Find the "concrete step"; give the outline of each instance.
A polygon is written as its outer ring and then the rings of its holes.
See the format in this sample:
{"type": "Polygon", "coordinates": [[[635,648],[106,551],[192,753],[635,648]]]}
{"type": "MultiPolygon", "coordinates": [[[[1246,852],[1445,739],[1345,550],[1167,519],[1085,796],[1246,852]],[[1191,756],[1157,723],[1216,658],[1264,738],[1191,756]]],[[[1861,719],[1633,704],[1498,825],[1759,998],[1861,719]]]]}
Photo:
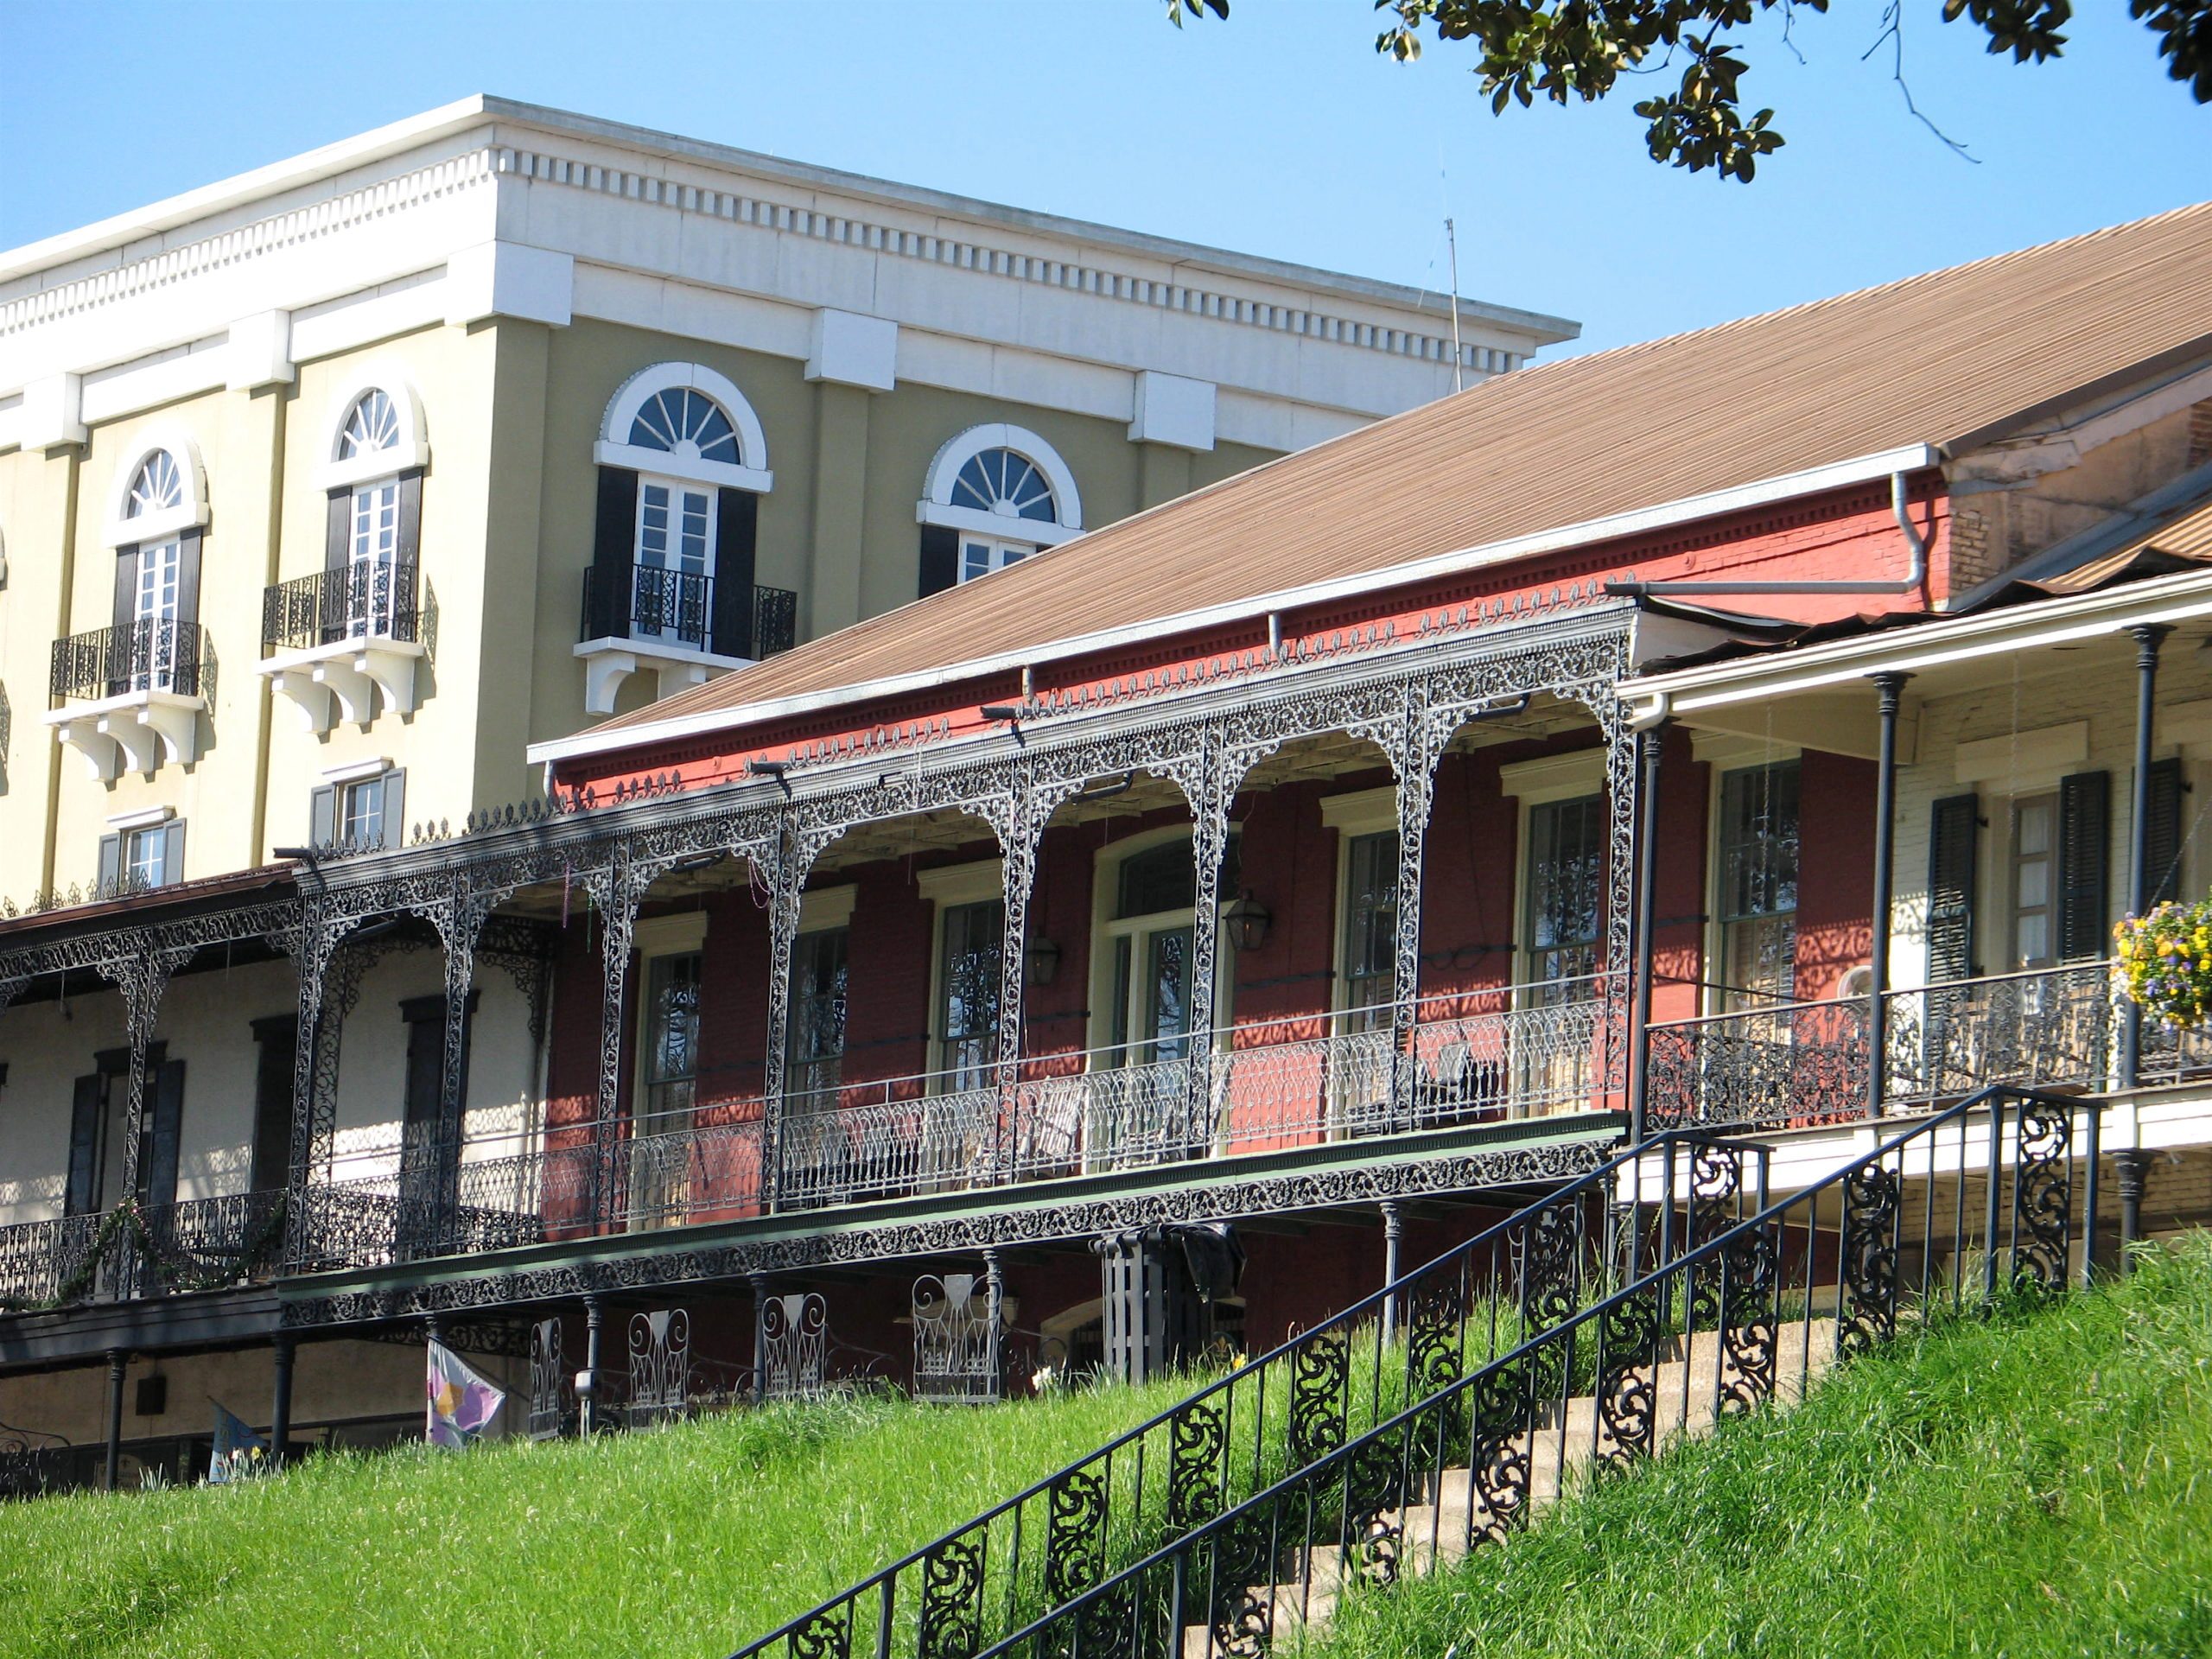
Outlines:
{"type": "MultiPolygon", "coordinates": [[[[1422,1500],[1378,1517],[1378,1526],[1392,1535],[1395,1577],[1416,1576],[1459,1560],[1469,1552],[1469,1541],[1508,1530],[1508,1518],[1492,1512],[1469,1469],[1456,1466],[1427,1481],[1422,1500]]],[[[1707,1434],[1715,1422],[1715,1382],[1737,1382],[1738,1367],[1724,1361],[1720,1334],[1702,1332],[1687,1344],[1676,1338],[1656,1367],[1638,1367],[1631,1374],[1649,1388],[1655,1453],[1683,1437],[1707,1434]]],[[[1543,1411],[1535,1429],[1516,1436],[1499,1454],[1526,1462],[1526,1519],[1532,1522],[1557,1499],[1568,1475],[1616,1448],[1611,1434],[1600,1430],[1595,1397],[1584,1394],[1543,1411]]],[[[1382,1574],[1332,1543],[1300,1553],[1283,1581],[1257,1589],[1258,1599],[1269,1604],[1276,1649],[1288,1650],[1328,1622],[1351,1578],[1382,1574]]],[[[1769,1348],[1775,1357],[1772,1402],[1786,1408],[1802,1398],[1805,1388],[1834,1362],[1835,1322],[1827,1318],[1778,1324],[1769,1348]]],[[[1209,1626],[1193,1624],[1183,1631],[1183,1659],[1214,1659],[1218,1653],[1209,1626]]]]}

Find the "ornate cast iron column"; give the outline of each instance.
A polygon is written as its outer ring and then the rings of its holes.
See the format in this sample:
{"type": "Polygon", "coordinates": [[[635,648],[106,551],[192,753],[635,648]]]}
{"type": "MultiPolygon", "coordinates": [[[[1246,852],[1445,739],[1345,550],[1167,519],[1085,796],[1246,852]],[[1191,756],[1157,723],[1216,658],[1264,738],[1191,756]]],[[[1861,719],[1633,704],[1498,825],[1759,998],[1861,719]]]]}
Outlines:
{"type": "Polygon", "coordinates": [[[1870,976],[1866,1094],[1867,1116],[1872,1120],[1882,1116],[1885,1086],[1891,918],[1893,881],[1897,735],[1903,685],[1909,675],[1888,671],[1872,677],[1878,696],[1879,738],[1875,816],[1874,887],[1870,914],[1870,976]]]}
{"type": "Polygon", "coordinates": [[[1662,719],[1638,734],[1641,765],[1637,791],[1637,830],[1636,839],[1636,878],[1633,1069],[1630,1088],[1630,1144],[1640,1145],[1648,1135],[1649,1036],[1654,968],[1659,788],[1666,721],[1662,719]]]}
{"type": "MultiPolygon", "coordinates": [[[[162,998],[171,974],[194,954],[190,948],[159,949],[148,938],[134,937],[126,942],[128,954],[119,959],[102,963],[99,970],[120,990],[124,1004],[129,1058],[122,1125],[124,1144],[119,1186],[124,1201],[137,1194],[140,1171],[148,1054],[162,998]]],[[[122,1282],[133,1282],[127,1272],[122,1282]]]]}
{"type": "Polygon", "coordinates": [[[588,1380],[580,1410],[580,1432],[584,1438],[589,1439],[599,1428],[599,1402],[601,1392],[604,1309],[601,1296],[588,1294],[584,1299],[586,1319],[585,1374],[588,1380]]]}
{"type": "Polygon", "coordinates": [[[1185,1122],[1192,1141],[1204,1125],[1210,1141],[1212,1131],[1212,1069],[1219,956],[1220,879],[1227,846],[1230,814],[1241,775],[1228,753],[1220,721],[1209,719],[1197,729],[1198,748],[1174,760],[1162,761],[1158,770],[1173,779],[1185,796],[1192,817],[1193,925],[1188,989],[1188,1028],[1192,1039],[1186,1046],[1185,1122]]]}
{"type": "MultiPolygon", "coordinates": [[[[1382,1224],[1384,1248],[1384,1287],[1394,1285],[1401,1275],[1402,1217],[1399,1203],[1394,1199],[1382,1199],[1378,1205],[1382,1224]]],[[[1398,1298],[1395,1294],[1385,1297],[1382,1312],[1382,1344],[1386,1347],[1393,1341],[1398,1321],[1398,1298]]]]}
{"type": "Polygon", "coordinates": [[[749,1274],[748,1283],[752,1294],[753,1318],[753,1402],[757,1408],[765,1400],[767,1378],[766,1358],[766,1314],[769,1298],[769,1282],[766,1274],[749,1274]]]}
{"type": "MultiPolygon", "coordinates": [[[[2158,878],[2149,868],[2149,785],[2154,725],[2157,674],[2161,645],[2172,630],[2164,625],[2144,624],[2130,629],[2135,641],[2138,692],[2131,798],[2128,914],[2140,916],[2147,910],[2158,878]]],[[[2140,1080],[2141,1009],[2130,1000],[2123,1011],[2119,1085],[2133,1090],[2140,1080]]]]}
{"type": "Polygon", "coordinates": [[[764,1209],[774,1210],[780,1192],[782,1129],[785,1107],[790,990],[793,955],[799,926],[804,886],[812,864],[827,842],[803,838],[788,823],[778,846],[772,877],[769,916],[771,949],[764,1071],[762,1141],[760,1148],[761,1198],[764,1209]]]}
{"type": "Polygon", "coordinates": [[[454,896],[431,912],[444,950],[444,1004],[440,1096],[434,1156],[436,1160],[432,1248],[441,1253],[458,1243],[454,1235],[459,1207],[459,1173],[466,1103],[468,1006],[477,944],[498,894],[467,891],[464,876],[456,874],[454,896]]]}
{"type": "Polygon", "coordinates": [[[631,852],[626,842],[617,842],[607,865],[587,873],[583,881],[601,925],[602,989],[599,1073],[593,1126],[592,1211],[601,1231],[613,1224],[615,1209],[615,1122],[621,1071],[626,982],[639,894],[632,878],[631,852]]]}
{"type": "Polygon", "coordinates": [[[1426,837],[1433,805],[1437,767],[1459,721],[1431,720],[1426,687],[1416,683],[1405,686],[1395,735],[1382,741],[1395,779],[1399,863],[1394,934],[1392,1029],[1392,1111],[1395,1128],[1411,1122],[1417,1071],[1416,1035],[1420,988],[1420,949],[1426,837]]]}
{"type": "Polygon", "coordinates": [[[1002,1311],[1004,1291],[1003,1277],[998,1250],[988,1248],[983,1251],[987,1297],[987,1313],[989,1348],[988,1397],[995,1400],[1003,1397],[1003,1363],[1002,1311]]]}

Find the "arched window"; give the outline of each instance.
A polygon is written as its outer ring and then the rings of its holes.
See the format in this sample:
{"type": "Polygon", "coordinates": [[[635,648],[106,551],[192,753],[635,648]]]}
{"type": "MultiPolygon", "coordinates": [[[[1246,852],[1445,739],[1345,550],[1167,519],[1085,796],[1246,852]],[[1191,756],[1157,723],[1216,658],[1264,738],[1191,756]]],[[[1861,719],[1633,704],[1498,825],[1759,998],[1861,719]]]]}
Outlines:
{"type": "MultiPolygon", "coordinates": [[[[598,642],[620,642],[626,661],[641,646],[663,662],[677,658],[710,669],[715,658],[753,659],[789,641],[776,633],[785,619],[761,617],[753,569],[757,499],[772,487],[762,424],[738,387],[725,376],[701,364],[661,363],[631,376],[609,401],[594,454],[600,469],[594,555],[587,591],[582,654],[613,659],[598,642]]],[[[588,705],[596,713],[612,690],[588,690],[588,705]]]]}
{"type": "Polygon", "coordinates": [[[188,435],[156,429],[117,474],[105,537],[118,558],[111,617],[114,640],[108,651],[110,693],[161,691],[197,695],[198,630],[196,624],[202,532],[207,518],[205,482],[197,454],[188,435]]]}
{"type": "Polygon", "coordinates": [[[1004,423],[972,427],[944,446],[933,461],[917,515],[923,529],[919,588],[924,594],[1011,566],[1040,550],[1068,541],[1082,531],[1080,501],[1072,474],[1054,449],[1034,432],[1004,423]]]}
{"type": "Polygon", "coordinates": [[[423,476],[429,458],[419,405],[405,380],[388,368],[341,387],[320,479],[328,499],[324,566],[315,633],[322,645],[344,638],[414,639],[423,476]]]}

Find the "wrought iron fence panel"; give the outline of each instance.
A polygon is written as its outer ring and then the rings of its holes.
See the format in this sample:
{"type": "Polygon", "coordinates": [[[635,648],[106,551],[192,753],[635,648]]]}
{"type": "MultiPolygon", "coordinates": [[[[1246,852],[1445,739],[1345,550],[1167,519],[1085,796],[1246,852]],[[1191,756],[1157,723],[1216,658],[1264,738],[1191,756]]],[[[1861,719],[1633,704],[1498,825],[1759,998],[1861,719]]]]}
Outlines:
{"type": "Polygon", "coordinates": [[[82,1215],[15,1224],[0,1228],[0,1302],[22,1306],[53,1302],[92,1264],[104,1217],[98,1215],[82,1215]]]}
{"type": "MultiPolygon", "coordinates": [[[[1270,1352],[1205,1383],[1186,1399],[741,1651],[792,1658],[870,1649],[884,1659],[931,1659],[944,1652],[971,1653],[1235,1505],[1301,1461],[1322,1456],[1391,1416],[1407,1400],[1449,1384],[1532,1332],[1566,1318],[1611,1281],[1621,1263],[1667,1261],[1740,1215],[1764,1183],[1746,1166],[1764,1154],[1707,1135],[1666,1136],[1589,1173],[1270,1352]]],[[[986,1349],[971,1277],[964,1297],[948,1287],[943,1302],[965,1312],[935,1332],[925,1325],[937,1288],[925,1281],[917,1303],[917,1374],[977,1376],[986,1349]]],[[[781,1298],[765,1305],[772,1370],[798,1318],[781,1298]]],[[[1315,1063],[1325,1068],[1329,1039],[1316,1039],[1315,1063]]]]}
{"type": "Polygon", "coordinates": [[[150,1281],[141,1294],[154,1294],[158,1288],[204,1289],[266,1278],[275,1271],[280,1249],[286,1195],[280,1190],[184,1200],[168,1205],[149,1207],[142,1212],[150,1281]]]}
{"type": "Polygon", "coordinates": [[[792,1293],[767,1297],[759,1313],[760,1385],[763,1398],[779,1401],[820,1398],[827,1389],[830,1347],[826,1301],[818,1293],[792,1293]]]}
{"type": "Polygon", "coordinates": [[[632,1428],[683,1420],[690,1415],[690,1333],[688,1310],[680,1307],[635,1313],[629,1327],[629,1382],[625,1413],[626,1424],[632,1428]]]}
{"type": "Polygon", "coordinates": [[[913,1394],[925,1403],[974,1404],[996,1400],[1002,1391],[1004,1330],[993,1303],[986,1275],[970,1273],[922,1275],[914,1281],[910,1305],[913,1330],[913,1394]]]}
{"type": "Polygon", "coordinates": [[[1891,1046],[1888,1093],[1894,1098],[1946,1099],[1998,1082],[2038,1086],[2101,1088],[2108,1080],[2113,1022],[2109,968],[2099,962],[1945,984],[1891,995],[1889,1022],[1900,1039],[1891,1046]]]}
{"type": "Polygon", "coordinates": [[[59,700],[94,700],[150,690],[190,696],[202,695],[203,664],[212,669],[212,658],[206,647],[206,631],[197,623],[166,618],[154,618],[56,639],[52,646],[50,694],[59,700]]]}
{"type": "MultiPolygon", "coordinates": [[[[1822,1372],[1879,1345],[1918,1319],[1984,1307],[2000,1292],[2055,1294],[2086,1273],[2096,1230],[2095,1123],[2101,1103],[1993,1088],[1922,1120],[1786,1199],[1708,1214],[1671,1253],[1624,1281],[1600,1281],[1553,1319],[1522,1322],[1482,1351],[1438,1365],[1363,1421],[1344,1420],[1327,1402],[1360,1390],[1325,1351],[1300,1368],[1300,1387],[1325,1397],[1300,1458],[1255,1471],[1247,1487],[1119,1562],[1095,1548],[1027,1599],[1013,1575],[1003,1621],[988,1603],[959,1650],[977,1659],[1244,1659],[1304,1649],[1344,1602],[1509,1538],[1578,1478],[1603,1478],[1718,1421],[1799,1398],[1822,1372]]],[[[795,1658],[823,1626],[803,1622],[776,1636],[795,1658]]],[[[847,1620],[875,1611],[864,1588],[842,1605],[847,1620]]],[[[879,1638],[878,1654],[907,1650],[879,1638]]]]}
{"type": "MultiPolygon", "coordinates": [[[[743,1213],[757,1208],[761,1199],[762,1122],[757,1116],[737,1122],[705,1124],[631,1138],[621,1145],[613,1212],[620,1226],[639,1229],[680,1224],[710,1215],[743,1213]]],[[[586,1148],[580,1148],[563,1163],[565,1170],[572,1171],[579,1204],[588,1193],[588,1172],[582,1161],[586,1148]]]]}

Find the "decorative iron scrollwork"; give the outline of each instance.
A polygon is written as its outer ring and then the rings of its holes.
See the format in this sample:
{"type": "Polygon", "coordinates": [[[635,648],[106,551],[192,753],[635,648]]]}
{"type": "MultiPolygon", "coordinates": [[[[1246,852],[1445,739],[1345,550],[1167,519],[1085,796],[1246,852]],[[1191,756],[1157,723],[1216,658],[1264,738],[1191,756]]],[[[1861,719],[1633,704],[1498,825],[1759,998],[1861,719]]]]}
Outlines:
{"type": "Polygon", "coordinates": [[[1838,1357],[1864,1353],[1895,1335],[1898,1298],[1897,1235],[1901,1197],[1899,1179],[1893,1170],[1879,1165],[1868,1165],[1848,1173],[1844,1182],[1844,1210],[1840,1250],[1845,1307],[1839,1320],[1836,1343],[1838,1357]]]}
{"type": "Polygon", "coordinates": [[[788,1640],[789,1659],[850,1659],[854,1604],[848,1599],[817,1610],[791,1631],[788,1640]]]}
{"type": "Polygon", "coordinates": [[[1408,1344],[1408,1396],[1418,1399],[1433,1395],[1460,1378],[1464,1366],[1465,1300],[1458,1271],[1437,1271],[1426,1274],[1412,1294],[1408,1344]]]}
{"type": "Polygon", "coordinates": [[[917,1649],[918,1659],[969,1659],[982,1647],[982,1604],[985,1577],[988,1531],[977,1529],[943,1541],[925,1557],[917,1649]]]}
{"type": "Polygon", "coordinates": [[[1347,1338],[1340,1331],[1318,1335],[1294,1355],[1287,1448],[1294,1466],[1303,1467],[1344,1445],[1347,1429],[1350,1356],[1347,1338]]]}
{"type": "Polygon", "coordinates": [[[2012,1250],[2012,1281],[2015,1287],[2051,1291],[2063,1288],[2067,1280],[2072,1234],[2071,1128],[2067,1110],[2037,1103],[2023,1103],[2018,1117],[2014,1164],[2014,1227],[2012,1250]]]}
{"type": "Polygon", "coordinates": [[[1662,1306],[1657,1285],[1621,1295],[1608,1305],[1598,1319],[1604,1362],[1596,1388],[1596,1408],[1599,1427],[1598,1455],[1602,1465],[1623,1468],[1655,1450],[1657,1408],[1656,1375],[1662,1357],[1662,1306]]]}
{"type": "Polygon", "coordinates": [[[690,1333],[688,1312],[681,1307],[634,1314],[629,1331],[630,1370],[627,1417],[632,1427],[683,1419],[689,1414],[690,1333]]]}
{"type": "Polygon", "coordinates": [[[777,1400],[819,1398],[826,1390],[829,1342],[826,1303],[819,1293],[798,1293],[769,1297],[762,1306],[760,1327],[762,1342],[762,1372],[765,1397],[777,1400]]]}
{"type": "Polygon", "coordinates": [[[1170,1461],[1166,1523],[1172,1531],[1185,1531],[1211,1520],[1220,1512],[1227,1430],[1223,1408],[1211,1397],[1190,1401],[1176,1410],[1169,1423],[1170,1461]]]}
{"type": "Polygon", "coordinates": [[[1779,1273],[1778,1252],[1767,1225],[1745,1230],[1721,1249],[1724,1284],[1719,1313],[1722,1360],[1719,1389],[1719,1409],[1724,1415],[1744,1415],[1773,1395],[1777,1381],[1777,1334],[1773,1298],[1779,1273]]]}
{"type": "Polygon", "coordinates": [[[1109,1477],[1104,1470],[1087,1465],[1067,1472],[1047,1490],[1046,1596],[1054,1605],[1064,1604],[1098,1583],[1103,1575],[1106,1538],[1110,1510],[1109,1477]]]}

